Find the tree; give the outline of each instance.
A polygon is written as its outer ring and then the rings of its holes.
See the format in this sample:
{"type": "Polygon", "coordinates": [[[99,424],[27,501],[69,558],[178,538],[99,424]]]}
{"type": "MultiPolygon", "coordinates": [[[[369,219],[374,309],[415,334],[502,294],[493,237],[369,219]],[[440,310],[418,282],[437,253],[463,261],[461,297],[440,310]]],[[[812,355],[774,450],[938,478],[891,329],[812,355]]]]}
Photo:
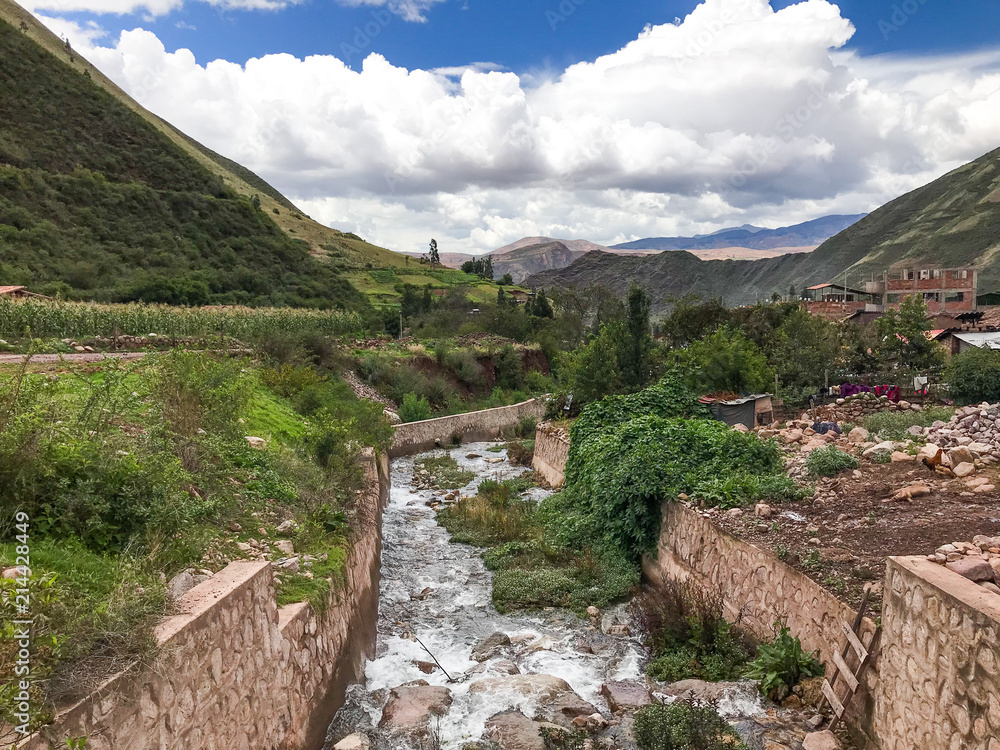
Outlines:
{"type": "Polygon", "coordinates": [[[663,323],[664,332],[672,346],[678,348],[684,347],[712,332],[731,318],[730,313],[718,299],[703,301],[692,295],[687,295],[679,299],[675,300],[673,310],[663,323]]]}
{"type": "Polygon", "coordinates": [[[880,339],[877,350],[878,358],[885,364],[895,362],[902,367],[914,369],[925,369],[940,364],[943,358],[943,354],[939,345],[929,340],[925,334],[931,328],[931,321],[927,313],[926,305],[920,295],[909,295],[900,304],[899,310],[889,309],[876,321],[875,326],[880,339]]]}
{"type": "Polygon", "coordinates": [[[789,301],[795,301],[797,298],[796,293],[796,289],[793,283],[789,288],[789,301]]]}
{"type": "Polygon", "coordinates": [[[510,273],[505,273],[497,283],[502,286],[512,286],[514,283],[512,277],[510,273]]]}
{"type": "Polygon", "coordinates": [[[505,293],[502,287],[498,289],[497,298],[497,305],[500,307],[504,307],[508,305],[509,296],[505,293]]]}
{"type": "Polygon", "coordinates": [[[619,348],[619,364],[625,386],[636,389],[641,387],[649,380],[649,354],[651,346],[649,331],[650,299],[644,290],[636,284],[631,284],[627,298],[626,335],[619,348]]]}
{"type": "Polygon", "coordinates": [[[411,284],[405,284],[403,288],[403,293],[401,303],[401,311],[404,318],[410,318],[415,317],[421,313],[421,299],[417,293],[417,288],[411,284]]]}
{"type": "Polygon", "coordinates": [[[492,258],[491,256],[487,256],[484,263],[483,277],[492,280],[494,277],[494,271],[492,258]]]}
{"type": "Polygon", "coordinates": [[[555,316],[550,303],[545,293],[543,288],[535,296],[535,298],[529,303],[528,314],[540,318],[547,318],[551,319],[555,316]]]}
{"type": "Polygon", "coordinates": [[[742,394],[767,390],[774,379],[774,372],[769,366],[763,351],[741,332],[724,326],[709,336],[692,344],[677,355],[678,363],[689,371],[688,379],[691,387],[697,391],[704,393],[722,392],[742,394]]]}
{"type": "Polygon", "coordinates": [[[436,239],[431,238],[429,246],[429,260],[432,265],[440,265],[440,258],[438,249],[438,245],[436,239]]]}
{"type": "Polygon", "coordinates": [[[945,375],[950,387],[950,393],[958,404],[978,403],[983,401],[994,402],[1000,401],[1000,352],[986,348],[971,348],[951,358],[946,370],[945,375]]]}
{"type": "Polygon", "coordinates": [[[522,381],[522,365],[520,357],[512,345],[507,344],[498,353],[495,363],[495,375],[496,383],[499,387],[510,390],[520,388],[522,381]]]}
{"type": "Polygon", "coordinates": [[[433,300],[429,283],[425,287],[421,305],[422,309],[421,312],[424,313],[429,312],[433,307],[433,300]]]}
{"type": "Polygon", "coordinates": [[[598,400],[618,390],[621,386],[621,376],[610,330],[605,329],[586,346],[580,349],[576,358],[573,382],[574,401],[581,405],[598,400]]]}

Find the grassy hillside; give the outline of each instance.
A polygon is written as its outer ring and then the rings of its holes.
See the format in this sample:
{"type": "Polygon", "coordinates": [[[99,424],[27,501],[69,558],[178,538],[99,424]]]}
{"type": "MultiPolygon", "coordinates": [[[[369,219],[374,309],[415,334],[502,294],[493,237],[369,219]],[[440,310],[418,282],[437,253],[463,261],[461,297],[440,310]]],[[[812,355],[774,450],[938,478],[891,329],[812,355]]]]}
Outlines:
{"type": "Polygon", "coordinates": [[[651,293],[654,312],[668,309],[671,297],[692,293],[705,298],[721,297],[729,305],[748,304],[812,284],[843,278],[846,271],[850,285],[903,261],[938,263],[948,266],[977,266],[980,270],[980,293],[1000,289],[1000,148],[876,210],[809,253],[752,261],[701,261],[690,253],[678,251],[643,257],[623,257],[605,253],[589,253],[566,268],[538,273],[524,282],[533,288],[603,285],[622,295],[633,281],[651,293]]]}
{"type": "Polygon", "coordinates": [[[368,305],[333,264],[316,261],[307,244],[282,231],[263,210],[139,115],[96,84],[92,72],[61,64],[53,54],[38,44],[29,24],[0,22],[0,227],[0,283],[19,283],[76,298],[129,299],[188,304],[231,303],[360,308],[368,305]]]}

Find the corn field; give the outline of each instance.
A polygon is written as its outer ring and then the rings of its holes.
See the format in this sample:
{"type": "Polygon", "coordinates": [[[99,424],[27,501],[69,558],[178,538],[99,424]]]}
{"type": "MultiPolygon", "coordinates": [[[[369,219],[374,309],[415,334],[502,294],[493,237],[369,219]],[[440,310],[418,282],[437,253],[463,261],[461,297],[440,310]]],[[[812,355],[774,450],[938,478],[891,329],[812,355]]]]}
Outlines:
{"type": "Polygon", "coordinates": [[[157,335],[171,337],[205,336],[213,334],[250,342],[276,332],[303,331],[334,335],[363,333],[363,322],[360,314],[343,311],[284,308],[211,307],[191,308],[136,303],[122,304],[103,304],[32,299],[18,300],[0,298],[0,338],[45,337],[71,338],[157,335]]]}

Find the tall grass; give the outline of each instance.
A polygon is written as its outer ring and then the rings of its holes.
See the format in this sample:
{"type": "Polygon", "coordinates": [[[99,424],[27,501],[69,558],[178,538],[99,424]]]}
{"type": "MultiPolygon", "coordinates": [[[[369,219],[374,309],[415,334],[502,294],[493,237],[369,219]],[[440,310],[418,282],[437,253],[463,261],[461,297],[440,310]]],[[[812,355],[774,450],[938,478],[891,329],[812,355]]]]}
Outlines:
{"type": "Polygon", "coordinates": [[[180,307],[137,303],[119,304],[104,304],[33,299],[23,300],[0,299],[0,337],[73,337],[98,336],[111,337],[119,335],[145,336],[151,333],[166,337],[208,335],[215,334],[247,341],[253,341],[271,334],[293,330],[299,332],[310,331],[333,335],[360,333],[364,328],[361,316],[354,312],[288,308],[209,307],[180,307]]]}

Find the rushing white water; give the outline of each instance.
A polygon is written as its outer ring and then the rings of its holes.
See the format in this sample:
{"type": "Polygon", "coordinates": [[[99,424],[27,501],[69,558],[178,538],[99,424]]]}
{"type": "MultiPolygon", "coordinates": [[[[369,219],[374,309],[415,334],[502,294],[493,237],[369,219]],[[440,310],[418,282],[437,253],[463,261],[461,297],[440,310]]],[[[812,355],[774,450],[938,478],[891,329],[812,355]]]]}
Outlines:
{"type": "MultiPolygon", "coordinates": [[[[529,717],[534,712],[530,700],[517,693],[468,691],[470,682],[496,674],[488,661],[485,672],[468,677],[463,673],[479,665],[469,657],[475,643],[495,632],[507,633],[514,643],[512,659],[523,673],[549,674],[565,680],[581,697],[607,712],[599,692],[602,682],[611,679],[633,679],[641,676],[642,648],[638,641],[619,638],[617,647],[596,654],[577,651],[575,641],[590,631],[589,623],[564,612],[541,613],[537,616],[504,616],[491,605],[491,574],[484,566],[479,549],[449,542],[449,533],[435,522],[435,512],[425,504],[434,494],[430,491],[412,492],[413,464],[429,454],[393,461],[391,499],[384,517],[384,541],[377,658],[366,665],[367,690],[373,691],[420,679],[452,689],[453,706],[437,727],[443,748],[456,748],[469,739],[479,738],[490,715],[518,706],[529,717]],[[451,684],[439,669],[428,675],[420,671],[415,662],[432,660],[419,644],[407,637],[411,633],[421,640],[457,682],[451,684]],[[423,599],[410,598],[428,588],[432,591],[423,599]]],[[[491,464],[484,459],[507,456],[486,451],[492,443],[477,443],[431,454],[449,453],[465,469],[476,472],[476,477],[462,492],[470,495],[483,478],[505,479],[527,470],[507,463],[491,464]],[[481,454],[482,458],[465,458],[470,453],[481,454]]],[[[548,492],[538,489],[529,491],[535,499],[542,499],[548,492]]],[[[625,622],[623,609],[611,613],[625,622]]]]}

